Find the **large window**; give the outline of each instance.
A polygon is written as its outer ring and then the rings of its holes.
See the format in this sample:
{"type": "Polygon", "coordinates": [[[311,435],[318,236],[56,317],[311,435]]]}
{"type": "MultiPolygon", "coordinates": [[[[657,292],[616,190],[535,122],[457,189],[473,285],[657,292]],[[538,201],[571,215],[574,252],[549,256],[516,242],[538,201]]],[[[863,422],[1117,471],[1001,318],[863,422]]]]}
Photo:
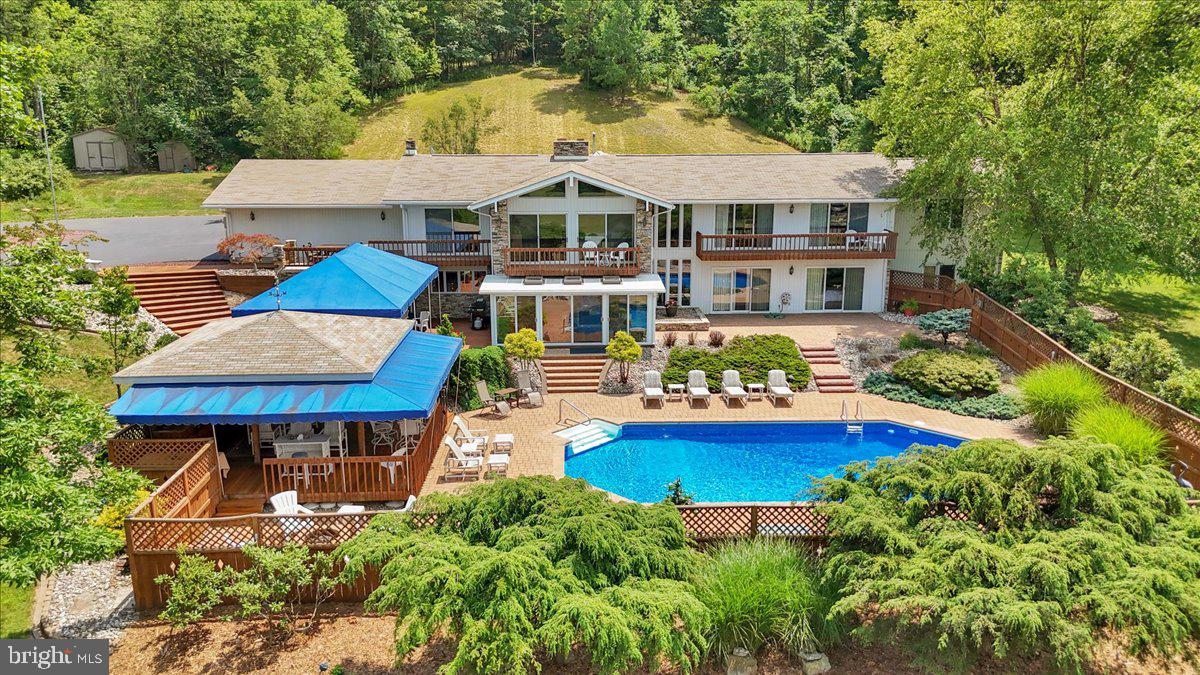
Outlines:
{"type": "Polygon", "coordinates": [[[548,343],[572,343],[572,321],[571,300],[570,296],[543,296],[541,300],[542,304],[542,341],[548,343]]]}
{"type": "Polygon", "coordinates": [[[866,232],[868,228],[869,203],[815,203],[810,205],[810,219],[809,232],[814,233],[844,233],[848,231],[859,232],[866,232]]]}
{"type": "Polygon", "coordinates": [[[507,335],[520,329],[529,328],[537,331],[539,327],[537,323],[537,296],[496,296],[496,314],[495,318],[497,339],[501,344],[507,335]]]}
{"type": "Polygon", "coordinates": [[[430,240],[460,238],[475,238],[481,235],[479,214],[464,208],[425,208],[425,228],[426,238],[430,240]]]}
{"type": "Polygon", "coordinates": [[[555,183],[524,194],[523,197],[565,197],[565,181],[560,181],[555,183]]]}
{"type": "Polygon", "coordinates": [[[510,245],[515,248],[563,248],[566,244],[566,214],[512,214],[510,218],[510,245]]]}
{"type": "Polygon", "coordinates": [[[690,306],[692,302],[691,288],[692,284],[692,261],[688,259],[678,260],[664,260],[657,260],[657,271],[667,292],[657,295],[657,302],[659,306],[664,306],[668,299],[675,299],[679,306],[690,306]]]}
{"type": "Polygon", "coordinates": [[[578,181],[578,193],[580,197],[620,197],[621,195],[601,187],[593,185],[584,181],[578,181]]]}
{"type": "Polygon", "coordinates": [[[773,204],[717,204],[716,209],[715,234],[773,234],[773,204]]]}
{"type": "Polygon", "coordinates": [[[829,310],[852,311],[862,311],[865,268],[808,268],[806,280],[805,309],[811,311],[829,310]]]}
{"type": "Polygon", "coordinates": [[[585,244],[594,244],[599,247],[616,247],[623,243],[631,247],[634,245],[634,237],[633,214],[619,214],[579,214],[578,219],[578,240],[581,246],[585,244]]]}
{"type": "Polygon", "coordinates": [[[646,341],[648,334],[649,308],[649,298],[645,295],[613,295],[608,297],[608,340],[613,339],[618,331],[627,331],[636,341],[641,342],[646,341]]]}
{"type": "Polygon", "coordinates": [[[676,247],[688,247],[692,246],[693,216],[693,208],[691,204],[683,204],[672,210],[660,209],[656,217],[657,239],[657,246],[661,248],[676,247]]]}
{"type": "Polygon", "coordinates": [[[575,343],[601,342],[603,337],[603,296],[595,295],[581,295],[573,297],[573,319],[574,339],[575,343]]]}
{"type": "Polygon", "coordinates": [[[713,289],[712,312],[765,312],[770,310],[770,292],[771,270],[763,268],[717,268],[713,274],[713,289]]]}

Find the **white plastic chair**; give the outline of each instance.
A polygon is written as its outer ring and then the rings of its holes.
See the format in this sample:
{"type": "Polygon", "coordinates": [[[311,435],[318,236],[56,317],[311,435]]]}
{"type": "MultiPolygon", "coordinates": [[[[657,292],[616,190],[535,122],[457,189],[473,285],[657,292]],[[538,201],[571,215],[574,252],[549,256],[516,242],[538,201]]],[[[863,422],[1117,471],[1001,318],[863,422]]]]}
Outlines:
{"type": "Polygon", "coordinates": [[[430,329],[431,313],[427,309],[419,312],[418,317],[415,323],[415,329],[426,332],[430,329]]]}
{"type": "Polygon", "coordinates": [[[313,514],[313,511],[304,507],[299,504],[297,491],[289,490],[271,496],[269,500],[275,512],[286,515],[305,514],[313,514]]]}
{"type": "Polygon", "coordinates": [[[794,393],[788,383],[786,377],[786,373],[782,370],[771,370],[768,372],[767,395],[773,405],[780,399],[786,399],[790,405],[793,401],[794,393]]]}
{"type": "Polygon", "coordinates": [[[598,245],[595,241],[589,241],[584,242],[580,247],[583,249],[582,256],[584,264],[599,264],[600,260],[599,258],[598,245]]]}
{"type": "Polygon", "coordinates": [[[748,393],[742,384],[740,377],[740,373],[736,370],[731,369],[723,371],[722,380],[722,397],[725,401],[726,405],[730,404],[731,400],[739,400],[744,408],[748,401],[748,393]]]}
{"type": "Polygon", "coordinates": [[[472,442],[479,446],[486,447],[490,438],[484,430],[475,430],[469,429],[464,419],[459,415],[453,416],[453,424],[458,430],[460,438],[468,442],[472,442]]]}
{"type": "Polygon", "coordinates": [[[708,405],[711,395],[708,389],[707,377],[704,371],[700,370],[691,370],[688,374],[687,392],[688,392],[689,405],[693,405],[696,400],[702,400],[708,405]]]}
{"type": "Polygon", "coordinates": [[[661,375],[658,371],[650,370],[644,373],[644,379],[642,395],[643,405],[646,406],[652,400],[657,401],[661,408],[665,403],[666,396],[662,386],[661,375]]]}

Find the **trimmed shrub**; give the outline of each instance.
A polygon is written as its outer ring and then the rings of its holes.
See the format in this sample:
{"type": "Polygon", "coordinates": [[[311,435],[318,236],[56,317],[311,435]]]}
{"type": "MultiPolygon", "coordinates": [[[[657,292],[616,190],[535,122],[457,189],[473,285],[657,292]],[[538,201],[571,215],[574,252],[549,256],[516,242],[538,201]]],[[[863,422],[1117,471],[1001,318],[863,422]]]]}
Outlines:
{"type": "Polygon", "coordinates": [[[664,383],[686,383],[688,371],[694,369],[705,370],[710,389],[719,390],[723,371],[727,369],[738,370],[741,374],[743,382],[766,382],[767,374],[771,369],[779,369],[785,372],[793,389],[801,390],[806,387],[811,377],[811,368],[801,355],[794,341],[785,335],[753,335],[736,337],[724,348],[715,352],[702,349],[678,347],[671,350],[667,365],[662,374],[664,383]]]}
{"type": "Polygon", "coordinates": [[[1200,369],[1195,368],[1178,371],[1162,383],[1159,388],[1159,395],[1168,402],[1182,409],[1195,415],[1200,415],[1200,369]]]}
{"type": "MultiPolygon", "coordinates": [[[[0,175],[3,179],[0,183],[0,198],[6,201],[23,199],[36,197],[49,191],[50,184],[45,156],[38,145],[38,149],[0,149],[0,175]]],[[[55,151],[51,161],[53,174],[60,201],[69,188],[71,177],[70,170],[55,151]]]]}
{"type": "Polygon", "coordinates": [[[891,400],[919,405],[928,408],[948,411],[967,416],[992,419],[1013,419],[1023,414],[1020,404],[1014,397],[1001,393],[997,393],[982,397],[960,399],[938,396],[926,396],[907,384],[899,381],[886,372],[878,371],[871,374],[864,380],[863,389],[868,392],[891,400]]]}
{"type": "Polygon", "coordinates": [[[1092,373],[1073,363],[1062,362],[1046,364],[1029,371],[1016,380],[1021,391],[1023,407],[1033,415],[1035,427],[1044,434],[1062,434],[1068,431],[1071,420],[1081,409],[1107,401],[1106,391],[1100,380],[1092,373]]]}
{"type": "Polygon", "coordinates": [[[962,398],[968,396],[992,394],[998,391],[1000,382],[999,371],[993,363],[984,357],[968,355],[963,353],[929,350],[902,359],[894,364],[892,374],[895,378],[912,386],[924,395],[962,398]]]}
{"type": "Polygon", "coordinates": [[[940,335],[943,346],[948,345],[949,338],[952,334],[969,331],[972,311],[968,308],[961,309],[948,309],[935,311],[921,315],[918,319],[918,327],[923,331],[940,335]]]}
{"type": "Polygon", "coordinates": [[[1109,359],[1108,372],[1123,379],[1139,388],[1152,391],[1173,375],[1183,369],[1183,361],[1177,349],[1155,331],[1141,331],[1128,340],[1116,340],[1109,359]]]}
{"type": "Polygon", "coordinates": [[[619,378],[621,383],[628,382],[629,365],[641,359],[643,352],[642,348],[627,331],[618,331],[609,342],[606,348],[606,354],[608,358],[617,363],[619,368],[619,378]]]}
{"type": "Polygon", "coordinates": [[[1117,446],[1126,453],[1127,458],[1138,463],[1159,463],[1166,446],[1166,436],[1164,432],[1126,406],[1113,402],[1084,408],[1071,420],[1071,431],[1077,437],[1088,437],[1117,446]]]}
{"type": "Polygon", "coordinates": [[[820,574],[804,551],[792,544],[777,539],[760,538],[730,543],[716,548],[696,576],[696,595],[708,608],[711,623],[707,635],[710,652],[717,659],[738,647],[744,647],[753,653],[767,646],[782,648],[791,654],[818,651],[836,642],[843,632],[840,623],[826,621],[826,616],[833,600],[820,583],[820,574]]]}
{"type": "Polygon", "coordinates": [[[1081,307],[1077,307],[1069,310],[1065,313],[1060,325],[1050,331],[1051,335],[1062,342],[1068,347],[1077,353],[1085,353],[1096,343],[1107,339],[1111,334],[1110,330],[1103,324],[1095,321],[1089,311],[1081,307]]]}
{"type": "Polygon", "coordinates": [[[467,348],[461,352],[457,364],[452,371],[450,386],[452,395],[456,396],[461,410],[477,410],[482,404],[476,391],[475,382],[482,380],[488,384],[489,392],[510,386],[510,372],[503,348],[499,346],[489,346],[481,348],[467,348]]]}

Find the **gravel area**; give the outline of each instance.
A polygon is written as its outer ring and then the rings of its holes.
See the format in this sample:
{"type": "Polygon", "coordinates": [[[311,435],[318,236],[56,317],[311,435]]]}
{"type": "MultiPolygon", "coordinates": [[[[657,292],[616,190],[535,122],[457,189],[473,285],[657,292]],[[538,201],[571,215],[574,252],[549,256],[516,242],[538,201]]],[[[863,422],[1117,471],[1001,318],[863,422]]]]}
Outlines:
{"type": "Polygon", "coordinates": [[[56,576],[45,607],[44,620],[51,635],[56,637],[78,639],[117,639],[128,625],[138,618],[134,607],[129,574],[118,567],[117,561],[112,559],[97,562],[76,564],[56,576]]]}
{"type": "Polygon", "coordinates": [[[918,318],[917,316],[907,316],[901,313],[889,312],[881,312],[876,315],[886,321],[908,325],[916,326],[918,318]]]}
{"type": "MultiPolygon", "coordinates": [[[[918,349],[900,350],[898,346],[898,338],[887,337],[871,338],[836,338],[832,344],[857,387],[861,387],[866,377],[873,372],[880,370],[890,372],[893,363],[923,350],[918,349]]],[[[989,359],[997,368],[1001,377],[1001,392],[1012,393],[1015,389],[1013,382],[1017,375],[1014,369],[993,354],[989,359]]],[[[960,336],[951,337],[951,346],[961,348],[968,344],[983,348],[983,344],[972,338],[960,336]]]]}
{"type": "MultiPolygon", "coordinates": [[[[138,308],[138,322],[150,325],[151,329],[147,336],[147,349],[153,349],[158,340],[165,334],[174,334],[163,322],[149,312],[143,307],[138,308]]],[[[94,333],[100,333],[108,329],[108,319],[102,313],[89,309],[84,309],[85,330],[94,333]]],[[[70,284],[65,287],[74,290],[85,290],[90,288],[90,284],[70,284]]]]}

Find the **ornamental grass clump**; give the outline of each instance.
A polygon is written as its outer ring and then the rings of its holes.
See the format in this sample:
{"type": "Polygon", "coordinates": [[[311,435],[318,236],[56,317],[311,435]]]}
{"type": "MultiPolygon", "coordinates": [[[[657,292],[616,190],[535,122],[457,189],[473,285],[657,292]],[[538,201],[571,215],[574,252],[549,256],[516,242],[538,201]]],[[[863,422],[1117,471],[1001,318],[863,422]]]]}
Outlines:
{"type": "Polygon", "coordinates": [[[1132,462],[1120,448],[1094,440],[1057,437],[1032,447],[997,439],[970,441],[955,448],[914,446],[899,456],[850,465],[844,477],[823,479],[817,487],[831,536],[827,553],[826,578],[844,593],[831,612],[859,623],[853,633],[867,642],[904,645],[941,668],[967,669],[983,655],[998,658],[1051,656],[1057,669],[1075,671],[1085,666],[1098,635],[1117,632],[1135,654],[1171,655],[1187,649],[1200,633],[1200,512],[1186,504],[1187,493],[1163,467],[1132,462]]]}
{"type": "Polygon", "coordinates": [[[821,583],[818,568],[802,549],[785,541],[760,538],[729,543],[713,550],[696,576],[696,594],[709,610],[711,623],[707,635],[712,656],[719,659],[737,647],[744,647],[753,653],[766,646],[781,648],[793,654],[820,650],[837,642],[841,634],[841,626],[825,618],[833,601],[821,583]]]}
{"type": "Polygon", "coordinates": [[[528,477],[481,485],[463,494],[434,494],[424,497],[416,513],[377,516],[360,535],[338,548],[349,574],[361,575],[368,564],[380,565],[380,585],[364,603],[369,611],[396,613],[396,663],[438,634],[458,640],[456,651],[441,673],[528,672],[539,669],[538,656],[564,657],[576,649],[585,652],[595,670],[610,673],[667,663],[685,673],[697,667],[706,650],[707,612],[690,585],[700,555],[691,549],[677,508],[666,504],[647,506],[613,501],[581,480],[528,477]],[[430,526],[416,527],[432,514],[437,514],[430,526]]]}
{"type": "Polygon", "coordinates": [[[1024,409],[1033,415],[1034,425],[1043,434],[1063,434],[1069,430],[1071,420],[1081,409],[1105,402],[1107,398],[1104,386],[1094,374],[1075,364],[1067,362],[1046,364],[1029,371],[1017,380],[1024,409]]]}
{"type": "Polygon", "coordinates": [[[1166,436],[1164,432],[1126,406],[1114,402],[1101,404],[1083,409],[1071,420],[1071,431],[1077,437],[1089,437],[1115,445],[1125,452],[1130,460],[1140,463],[1158,463],[1162,461],[1166,443],[1166,436]]]}

